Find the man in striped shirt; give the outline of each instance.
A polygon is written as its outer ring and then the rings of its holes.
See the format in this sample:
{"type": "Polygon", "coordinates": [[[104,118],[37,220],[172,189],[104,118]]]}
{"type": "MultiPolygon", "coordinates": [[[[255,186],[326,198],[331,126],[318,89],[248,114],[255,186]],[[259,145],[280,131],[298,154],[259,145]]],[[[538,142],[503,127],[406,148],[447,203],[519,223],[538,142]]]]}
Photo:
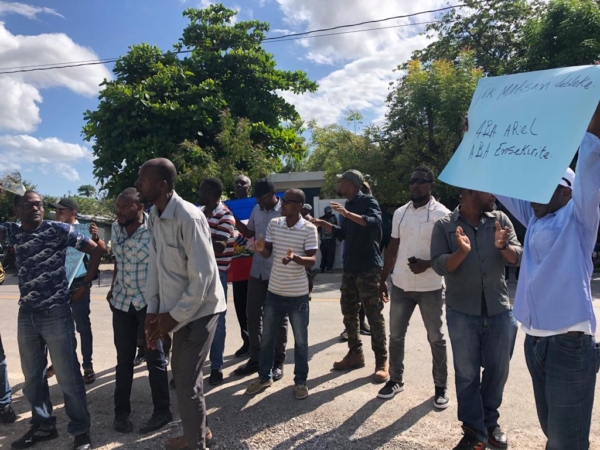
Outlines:
{"type": "Polygon", "coordinates": [[[305,269],[315,265],[318,246],[317,228],[302,217],[301,212],[305,199],[304,193],[297,189],[287,190],[282,200],[281,217],[272,219],[267,228],[266,238],[261,235],[255,245],[255,251],[265,258],[273,257],[273,263],[264,310],[264,328],[259,358],[259,378],[247,388],[246,395],[256,395],[273,384],[273,375],[272,371],[275,354],[275,340],[283,319],[287,315],[292,326],[295,343],[295,386],[294,390],[296,399],[304,399],[309,395],[306,384],[308,368],[309,283],[305,269]]]}
{"type": "MultiPolygon", "coordinates": [[[[218,178],[206,178],[201,181],[197,191],[198,200],[210,226],[212,244],[219,271],[220,280],[224,289],[225,297],[227,296],[227,274],[234,251],[235,219],[228,207],[220,201],[223,190],[223,183],[218,178]]],[[[208,384],[217,385],[223,381],[222,369],[224,361],[224,353],[226,330],[225,311],[220,313],[214,339],[210,350],[211,372],[208,384]]]]}

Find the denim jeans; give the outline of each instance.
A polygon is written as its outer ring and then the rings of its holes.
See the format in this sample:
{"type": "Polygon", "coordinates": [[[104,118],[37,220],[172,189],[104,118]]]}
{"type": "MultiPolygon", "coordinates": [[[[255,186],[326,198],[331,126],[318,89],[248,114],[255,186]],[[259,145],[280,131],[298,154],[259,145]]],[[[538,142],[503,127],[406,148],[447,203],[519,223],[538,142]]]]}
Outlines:
{"type": "MultiPolygon", "coordinates": [[[[224,363],[224,356],[226,333],[226,311],[223,311],[219,316],[213,341],[210,350],[210,354],[211,370],[221,370],[224,363]]],[[[219,271],[219,275],[226,299],[227,299],[227,272],[219,271]]]]}
{"type": "Polygon", "coordinates": [[[466,315],[446,306],[446,319],[453,352],[457,401],[458,405],[458,420],[474,432],[479,440],[487,443],[487,429],[497,425],[499,417],[498,409],[502,402],[504,387],[508,377],[510,360],[513,353],[517,330],[517,323],[510,310],[493,316],[484,316],[466,315]],[[481,368],[485,369],[481,375],[481,368]]]}
{"type": "Polygon", "coordinates": [[[76,330],[80,337],[80,346],[82,357],[82,365],[83,369],[92,369],[92,363],[93,341],[90,317],[90,290],[88,289],[85,294],[84,297],[77,302],[71,304],[71,308],[76,330]]]}
{"type": "Polygon", "coordinates": [[[5,355],[1,338],[0,336],[0,408],[4,407],[11,404],[12,400],[12,390],[8,378],[6,358],[5,355]]]}
{"type": "Polygon", "coordinates": [[[264,309],[264,328],[259,358],[259,376],[261,380],[271,379],[275,356],[276,339],[281,327],[282,321],[287,314],[293,331],[295,344],[294,351],[295,363],[294,380],[295,384],[305,384],[308,376],[308,335],[309,313],[309,295],[298,297],[285,297],[268,292],[264,309]]]}
{"type": "Polygon", "coordinates": [[[589,446],[590,425],[594,400],[597,366],[596,351],[593,337],[589,335],[573,336],[560,335],[542,338],[538,338],[527,335],[525,341],[525,357],[532,380],[538,417],[542,429],[548,440],[546,446],[546,450],[587,450],[589,446]]]}
{"type": "MultiPolygon", "coordinates": [[[[138,311],[132,304],[128,311],[118,310],[111,305],[114,342],[117,354],[117,360],[114,396],[114,411],[116,417],[128,417],[131,411],[130,399],[134,374],[134,362],[137,348],[138,328],[144,326],[147,308],[145,307],[138,311]]],[[[170,413],[170,399],[167,370],[165,356],[163,349],[162,341],[159,341],[156,350],[145,348],[146,363],[148,372],[148,378],[151,390],[154,413],[164,415],[170,413]]]]}
{"type": "Polygon", "coordinates": [[[58,383],[64,395],[65,411],[69,418],[68,431],[73,436],[89,432],[90,418],[87,407],[86,392],[76,352],[76,344],[74,324],[70,305],[65,303],[37,312],[27,312],[20,308],[18,316],[18,342],[22,369],[25,379],[23,391],[32,408],[32,424],[43,424],[55,426],[56,419],[52,414],[52,405],[45,372],[47,364],[47,354],[50,353],[58,383]]]}
{"type": "MultiPolygon", "coordinates": [[[[247,325],[248,329],[250,346],[249,350],[251,362],[259,362],[259,355],[262,344],[262,340],[264,329],[264,322],[263,318],[264,314],[264,307],[268,291],[269,280],[264,280],[250,276],[248,286],[247,309],[247,325]]],[[[285,316],[280,325],[276,341],[275,352],[275,360],[279,365],[284,363],[286,355],[288,317],[285,316]]]]}
{"type": "Polygon", "coordinates": [[[390,379],[403,384],[405,347],[405,341],[409,323],[415,308],[418,305],[427,333],[427,338],[432,351],[433,368],[432,372],[434,385],[438,387],[447,387],[447,347],[442,328],[443,302],[441,289],[427,292],[407,292],[392,284],[390,315],[390,342],[389,346],[390,362],[390,379]]]}

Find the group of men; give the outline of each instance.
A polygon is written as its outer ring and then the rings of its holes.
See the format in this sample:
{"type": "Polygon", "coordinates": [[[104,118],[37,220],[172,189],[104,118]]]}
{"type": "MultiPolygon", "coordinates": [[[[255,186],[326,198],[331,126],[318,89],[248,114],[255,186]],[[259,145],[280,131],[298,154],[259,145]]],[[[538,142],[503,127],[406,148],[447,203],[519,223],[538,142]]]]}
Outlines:
{"type": "MultiPolygon", "coordinates": [[[[295,342],[294,396],[301,401],[308,396],[308,337],[310,281],[306,270],[316,264],[319,228],[324,261],[329,261],[329,239],[344,241],[341,308],[348,339],[348,353],[333,365],[333,370],[350,370],[365,366],[358,311],[362,307],[371,327],[371,346],[375,355],[374,382],[385,383],[376,396],[388,400],[404,390],[404,361],[406,333],[414,309],[419,306],[432,352],[433,406],[441,410],[449,407],[446,339],[443,332],[444,305],[454,363],[456,395],[463,436],[454,450],[484,450],[488,443],[500,448],[508,447],[508,436],[499,424],[499,411],[515,343],[518,319],[525,333],[525,356],[532,379],[538,416],[549,450],[588,449],[596,376],[600,359],[594,336],[596,325],[591,294],[592,255],[600,218],[600,107],[592,119],[580,148],[576,175],[568,168],[547,205],[497,197],[528,230],[523,243],[518,240],[509,217],[496,208],[494,195],[468,189],[461,190],[461,204],[452,213],[432,196],[435,176],[426,166],[416,167],[408,182],[411,201],[395,211],[385,257],[381,253],[382,215],[377,199],[361,191],[365,181],[361,173],[352,169],[339,176],[338,191],[347,200],[345,205],[333,202],[323,218],[315,219],[302,210],[306,202],[304,192],[292,188],[279,197],[271,180],[260,179],[253,190],[256,203],[247,221],[239,220],[221,200],[224,185],[215,177],[201,181],[197,193],[200,208],[180,198],[175,191],[177,174],[174,165],[164,157],[148,161],[140,168],[135,187],[124,190],[117,199],[117,219],[112,228],[112,248],[116,259],[112,287],[107,297],[113,316],[114,341],[117,352],[113,427],[120,432],[132,432],[130,397],[136,351],[142,329],[154,411],[140,432],[156,431],[172,420],[163,340],[173,334],[171,365],[184,434],[165,443],[169,450],[206,449],[213,437],[207,425],[202,368],[210,354],[210,384],[222,383],[227,283],[231,280],[243,343],[236,356],[250,359],[234,371],[238,375],[258,374],[258,379],[247,386],[246,395],[256,395],[283,377],[288,321],[292,326],[295,342]],[[513,311],[504,275],[507,264],[521,267],[513,311]],[[390,301],[389,354],[383,308],[390,301]],[[237,246],[247,262],[237,265],[237,246]],[[331,219],[334,211],[342,217],[341,225],[331,219]],[[154,205],[149,214],[144,213],[145,204],[154,205]]],[[[90,423],[84,384],[94,374],[82,333],[83,375],[77,361],[75,331],[78,303],[82,301],[89,320],[89,291],[105,247],[93,231],[91,240],[70,226],[77,214],[67,214],[66,223],[43,220],[44,206],[41,196],[31,190],[15,200],[15,212],[20,222],[0,224],[0,235],[15,245],[20,289],[18,339],[25,382],[23,391],[32,408],[31,430],[11,445],[19,450],[58,437],[46,378],[48,351],[62,391],[74,450],[91,450],[90,423]],[[90,255],[85,267],[70,285],[64,263],[69,247],[90,255]]],[[[15,421],[4,353],[0,340],[0,420],[7,424],[15,421]]],[[[235,184],[236,198],[248,197],[252,182],[240,175],[235,184]]]]}

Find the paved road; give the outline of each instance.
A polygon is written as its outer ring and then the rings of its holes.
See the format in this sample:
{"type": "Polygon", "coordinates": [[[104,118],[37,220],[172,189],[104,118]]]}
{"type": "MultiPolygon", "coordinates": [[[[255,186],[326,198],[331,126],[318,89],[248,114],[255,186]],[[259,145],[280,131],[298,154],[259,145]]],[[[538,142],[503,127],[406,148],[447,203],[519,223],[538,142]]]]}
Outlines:
{"type": "MultiPolygon", "coordinates": [[[[374,397],[380,387],[371,383],[370,378],[374,365],[373,353],[368,351],[370,338],[366,338],[366,368],[347,373],[331,372],[332,363],[343,356],[347,349],[338,337],[342,329],[338,300],[340,274],[326,274],[317,276],[311,305],[309,398],[299,403],[293,396],[293,338],[290,333],[289,351],[284,378],[265,393],[252,398],[242,393],[252,378],[236,378],[231,371],[244,361],[231,357],[241,342],[232,303],[229,298],[228,329],[224,383],[215,389],[207,385],[207,403],[218,449],[412,449],[449,449],[460,439],[453,385],[453,371],[450,367],[452,407],[443,412],[436,412],[431,406],[433,392],[430,357],[424,326],[418,312],[413,318],[407,339],[405,392],[387,402],[374,397]]],[[[151,436],[119,435],[111,430],[115,356],[109,309],[104,299],[111,275],[105,272],[101,278],[101,286],[92,290],[92,322],[94,333],[94,364],[99,379],[87,389],[93,425],[92,438],[97,449],[160,449],[165,438],[176,435],[181,430],[178,420],[168,428],[151,436]]],[[[513,449],[543,449],[543,438],[537,422],[530,379],[526,368],[522,349],[523,333],[519,332],[517,345],[501,412],[501,423],[508,431],[513,449]]],[[[23,381],[16,340],[17,292],[13,277],[9,277],[6,285],[0,287],[0,328],[8,360],[10,381],[16,388],[14,407],[21,417],[15,425],[0,428],[0,447],[8,448],[11,441],[27,430],[29,409],[20,389],[23,381]]],[[[151,403],[145,370],[138,367],[134,384],[132,419],[137,428],[150,414],[151,403]]],[[[70,447],[62,398],[54,377],[51,382],[51,390],[57,416],[60,438],[38,448],[63,450],[70,447]]],[[[600,410],[597,403],[592,426],[592,449],[600,450],[600,410]]],[[[600,281],[595,281],[593,290],[600,295],[600,281]]],[[[515,284],[511,281],[510,287],[513,292],[515,284]]]]}

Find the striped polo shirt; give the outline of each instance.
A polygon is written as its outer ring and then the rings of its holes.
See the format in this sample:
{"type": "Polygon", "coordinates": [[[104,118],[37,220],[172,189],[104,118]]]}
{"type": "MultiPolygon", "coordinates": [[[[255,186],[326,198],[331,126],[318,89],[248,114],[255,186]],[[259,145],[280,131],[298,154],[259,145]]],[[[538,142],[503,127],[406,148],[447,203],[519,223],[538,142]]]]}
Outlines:
{"type": "MultiPolygon", "coordinates": [[[[215,253],[217,264],[220,271],[225,272],[229,269],[231,260],[234,253],[235,218],[227,206],[222,201],[217,206],[207,218],[211,233],[211,237],[220,236],[227,238],[227,243],[225,251],[219,254],[215,253]]],[[[204,212],[205,208],[203,205],[200,210],[204,212]]]]}
{"type": "Polygon", "coordinates": [[[299,297],[309,294],[309,285],[305,267],[292,262],[287,265],[283,264],[282,259],[287,254],[288,248],[292,249],[293,253],[299,256],[306,256],[306,251],[318,249],[318,234],[315,226],[302,218],[290,229],[287,225],[285,217],[271,219],[267,229],[265,241],[273,244],[273,265],[269,281],[268,290],[274,294],[287,297],[299,297]]]}

